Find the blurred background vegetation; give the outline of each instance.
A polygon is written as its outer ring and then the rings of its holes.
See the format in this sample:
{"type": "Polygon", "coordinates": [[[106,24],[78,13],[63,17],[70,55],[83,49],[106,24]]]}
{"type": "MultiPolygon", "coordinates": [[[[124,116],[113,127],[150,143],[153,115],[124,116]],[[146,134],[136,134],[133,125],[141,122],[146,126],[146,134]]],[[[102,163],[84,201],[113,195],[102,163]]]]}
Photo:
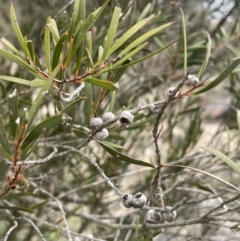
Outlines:
{"type": "MultiPolygon", "coordinates": [[[[144,222],[144,211],[123,208],[120,199],[101,178],[95,167],[84,161],[72,152],[67,155],[58,157],[44,164],[26,167],[23,172],[30,185],[28,192],[32,193],[37,186],[45,189],[60,200],[66,212],[71,230],[81,234],[94,236],[82,240],[112,240],[149,240],[158,235],[158,240],[203,240],[239,240],[240,236],[233,230],[224,227],[225,221],[215,224],[198,224],[194,226],[173,227],[160,230],[144,228],[133,230],[117,229],[97,221],[107,221],[118,224],[135,224],[144,222]]],[[[98,49],[106,35],[113,10],[116,5],[123,10],[117,33],[119,36],[136,23],[154,12],[155,17],[150,24],[136,34],[140,36],[144,31],[173,21],[176,23],[147,40],[151,43],[139,53],[138,57],[144,56],[182,36],[180,6],[183,10],[186,18],[188,49],[188,72],[196,75],[205,57],[207,38],[203,31],[208,31],[212,40],[212,50],[208,66],[203,78],[212,78],[219,74],[229,63],[234,58],[239,56],[240,48],[240,2],[236,0],[181,0],[177,1],[159,0],[152,1],[128,0],[111,0],[92,29],[93,37],[93,59],[97,59],[98,49]]],[[[212,90],[199,96],[186,97],[168,106],[163,119],[163,129],[160,139],[163,163],[183,164],[208,171],[239,187],[239,176],[222,162],[200,149],[201,146],[211,146],[223,152],[234,160],[239,160],[239,133],[237,119],[237,109],[240,109],[240,69],[236,69],[225,81],[212,90]]],[[[175,86],[181,81],[183,74],[183,39],[181,38],[178,42],[150,59],[129,67],[119,81],[120,86],[115,102],[116,114],[124,106],[130,109],[142,105],[166,98],[166,91],[171,86],[175,86]]],[[[162,177],[165,205],[173,206],[185,198],[193,202],[188,205],[183,205],[178,208],[178,220],[194,219],[219,204],[218,195],[224,200],[235,194],[233,190],[209,177],[181,168],[163,169],[162,177]]],[[[17,1],[12,0],[22,33],[33,41],[37,55],[43,57],[43,33],[47,16],[54,17],[62,34],[69,24],[74,5],[67,0],[57,1],[40,0],[30,1],[25,0],[17,1]]],[[[107,175],[125,193],[144,192],[148,197],[154,172],[149,168],[142,167],[116,160],[95,143],[90,143],[83,151],[94,158],[107,175]]],[[[64,234],[60,232],[61,226],[61,215],[55,202],[45,195],[24,195],[24,184],[18,190],[9,193],[0,202],[2,206],[15,206],[29,208],[36,205],[35,214],[36,219],[31,221],[37,224],[47,240],[67,240],[64,234]],[[46,223],[38,221],[45,219],[46,223]]],[[[130,126],[127,130],[121,132],[113,131],[108,140],[126,147],[125,154],[155,165],[155,153],[151,131],[155,118],[146,112],[146,117],[130,126]]],[[[0,112],[5,123],[6,133],[10,132],[8,97],[17,87],[19,102],[18,110],[30,106],[34,93],[31,88],[0,80],[1,92],[0,112]]],[[[0,35],[16,46],[20,48],[11,26],[9,13],[10,1],[0,0],[0,35]]],[[[38,234],[26,220],[18,220],[18,226],[11,234],[8,240],[40,240],[38,234]]],[[[63,132],[62,144],[74,145],[80,141],[71,131],[61,126],[52,133],[44,133],[41,141],[50,141],[58,143],[63,132]]],[[[29,73],[4,58],[0,58],[0,74],[29,79],[29,73]]],[[[12,216],[21,216],[19,210],[0,209],[0,237],[4,237],[6,233],[13,224],[12,216]]],[[[52,97],[48,96],[44,101],[40,118],[43,120],[54,113],[52,97]]],[[[31,156],[31,160],[44,158],[52,152],[48,148],[38,147],[31,156]]],[[[87,15],[104,4],[104,0],[85,1],[87,15]]],[[[0,187],[4,190],[8,165],[2,160],[0,166],[0,187]]],[[[74,108],[69,114],[76,117],[75,123],[80,125],[83,118],[82,108],[74,108]]],[[[226,214],[235,217],[239,211],[235,209],[226,214]]],[[[236,201],[231,206],[238,205],[240,201],[236,201]]],[[[105,113],[103,107],[99,114],[105,113]]]]}

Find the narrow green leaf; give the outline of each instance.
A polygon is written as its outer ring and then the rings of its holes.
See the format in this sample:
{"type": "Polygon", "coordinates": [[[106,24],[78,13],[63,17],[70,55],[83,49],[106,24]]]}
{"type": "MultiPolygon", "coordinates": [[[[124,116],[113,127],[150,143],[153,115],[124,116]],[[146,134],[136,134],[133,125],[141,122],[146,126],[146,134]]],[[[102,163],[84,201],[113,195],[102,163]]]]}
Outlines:
{"type": "Polygon", "coordinates": [[[80,70],[83,59],[84,49],[84,44],[77,50],[76,55],[76,70],[75,72],[77,76],[79,71],[80,70]]]}
{"type": "Polygon", "coordinates": [[[201,79],[205,71],[208,64],[209,58],[210,58],[211,50],[211,40],[210,36],[208,32],[205,32],[205,33],[207,37],[208,42],[207,43],[207,49],[206,53],[205,58],[201,67],[197,75],[198,78],[201,79]]]}
{"type": "Polygon", "coordinates": [[[94,78],[88,77],[90,78],[85,78],[84,80],[85,84],[87,82],[105,89],[112,90],[116,90],[118,89],[118,85],[115,84],[107,80],[102,80],[94,78]]]}
{"type": "Polygon", "coordinates": [[[92,85],[89,83],[85,83],[84,88],[85,93],[87,97],[87,102],[86,100],[84,108],[85,116],[85,120],[87,124],[88,124],[92,116],[92,109],[93,105],[92,94],[92,85]]]}
{"type": "Polygon", "coordinates": [[[44,49],[46,65],[49,73],[51,73],[51,61],[50,48],[51,50],[50,43],[50,31],[48,26],[50,22],[51,18],[49,16],[47,19],[46,25],[44,31],[44,49]]]}
{"type": "Polygon", "coordinates": [[[201,148],[208,152],[214,155],[223,161],[228,165],[235,171],[239,174],[240,174],[240,167],[230,158],[221,152],[215,149],[208,147],[203,147],[201,148]]]}
{"type": "Polygon", "coordinates": [[[34,211],[30,209],[25,208],[16,206],[0,206],[0,209],[8,210],[17,211],[25,212],[34,213],[34,211]]]}
{"type": "Polygon", "coordinates": [[[111,21],[106,38],[104,46],[104,50],[102,58],[102,61],[104,61],[104,60],[107,55],[110,48],[112,44],[117,30],[119,19],[121,13],[121,9],[117,7],[115,7],[114,10],[111,21]]]}
{"type": "Polygon", "coordinates": [[[4,125],[1,114],[0,116],[0,143],[4,149],[5,149],[7,153],[11,154],[11,150],[7,135],[5,129],[4,125]]]}
{"type": "Polygon", "coordinates": [[[86,50],[88,59],[89,61],[88,65],[92,70],[93,68],[93,61],[92,57],[89,52],[87,48],[84,50],[86,50]]]}
{"type": "Polygon", "coordinates": [[[59,34],[56,22],[55,21],[55,20],[49,17],[48,23],[46,24],[50,31],[52,35],[54,44],[55,46],[56,44],[59,40],[59,34]]]}
{"type": "Polygon", "coordinates": [[[16,121],[18,117],[18,94],[17,89],[14,89],[13,93],[8,96],[9,97],[8,100],[9,111],[10,123],[13,139],[14,140],[15,140],[18,132],[18,128],[19,128],[16,122],[16,121]]]}
{"type": "Polygon", "coordinates": [[[226,79],[228,75],[230,75],[235,68],[240,64],[240,57],[236,58],[234,58],[232,62],[227,66],[219,76],[210,83],[208,84],[200,90],[193,93],[193,95],[197,95],[205,92],[213,88],[219,84],[224,80],[226,79]]]}
{"type": "Polygon", "coordinates": [[[29,209],[33,211],[35,209],[39,210],[39,209],[47,203],[49,202],[49,200],[45,200],[41,202],[36,204],[29,207],[29,209]]]}
{"type": "Polygon", "coordinates": [[[46,80],[41,79],[37,78],[31,81],[15,77],[9,76],[4,76],[0,75],[0,79],[16,83],[29,86],[32,87],[37,87],[41,86],[45,84],[46,80]]]}
{"type": "Polygon", "coordinates": [[[72,15],[72,24],[75,25],[78,21],[77,20],[79,15],[80,5],[80,0],[75,0],[74,3],[74,11],[72,15]]]}
{"type": "Polygon", "coordinates": [[[105,141],[101,141],[97,140],[101,145],[101,143],[109,147],[120,149],[122,149],[126,150],[126,148],[125,147],[111,142],[105,141]]]}
{"type": "Polygon", "coordinates": [[[239,135],[239,142],[240,140],[240,111],[238,108],[237,113],[237,120],[239,135]]]}
{"type": "Polygon", "coordinates": [[[34,62],[35,60],[35,54],[33,53],[35,53],[33,45],[33,42],[30,40],[29,40],[25,43],[27,43],[27,48],[29,52],[29,56],[30,55],[32,61],[34,62]]]}
{"type": "Polygon", "coordinates": [[[16,55],[13,54],[5,50],[1,49],[0,50],[0,56],[1,56],[10,60],[13,62],[17,63],[17,64],[30,72],[35,75],[38,74],[37,70],[22,59],[16,55]]]}
{"type": "Polygon", "coordinates": [[[77,21],[81,21],[80,20],[84,21],[86,17],[86,5],[85,0],[80,0],[79,7],[79,11],[77,21]]]}
{"type": "Polygon", "coordinates": [[[182,8],[180,8],[180,9],[182,16],[182,29],[183,33],[184,45],[184,62],[183,71],[183,75],[186,76],[187,72],[187,42],[186,31],[186,27],[184,14],[182,8]]]}
{"type": "Polygon", "coordinates": [[[59,64],[54,70],[49,77],[45,82],[45,83],[42,87],[42,88],[39,93],[35,100],[33,102],[29,111],[29,120],[30,120],[28,124],[28,128],[30,128],[32,122],[38,108],[41,103],[42,100],[44,96],[48,91],[51,86],[53,81],[59,70],[60,66],[59,64]]]}
{"type": "Polygon", "coordinates": [[[100,7],[96,9],[93,13],[94,17],[94,20],[96,20],[100,15],[108,4],[110,0],[106,0],[104,4],[100,7]]]}
{"type": "Polygon", "coordinates": [[[116,97],[116,91],[112,91],[111,96],[111,98],[109,107],[109,111],[112,112],[113,112],[114,108],[115,101],[116,97]]]}
{"type": "Polygon", "coordinates": [[[223,179],[216,176],[208,172],[195,168],[187,166],[179,165],[163,165],[163,167],[178,167],[185,168],[201,173],[206,175],[219,181],[227,185],[228,186],[229,186],[240,192],[240,189],[239,189],[230,183],[224,180],[223,179]]]}
{"type": "MultiPolygon", "coordinates": [[[[99,75],[105,72],[113,71],[116,70],[128,67],[132,65],[134,65],[140,62],[142,62],[147,59],[150,58],[155,55],[159,53],[160,52],[161,52],[170,46],[178,41],[180,39],[177,39],[173,41],[164,47],[146,56],[135,61],[128,61],[126,64],[119,66],[113,68],[112,65],[109,69],[105,69],[101,71],[100,71],[99,75]]],[[[97,76],[96,74],[95,76],[97,76]]]]}
{"type": "Polygon", "coordinates": [[[79,32],[76,36],[74,40],[73,47],[72,51],[68,53],[70,54],[69,59],[71,59],[75,54],[77,50],[80,46],[86,37],[87,34],[89,30],[92,26],[94,22],[94,15],[92,12],[92,15],[91,13],[83,24],[80,31],[79,32]]]}
{"type": "Polygon", "coordinates": [[[61,57],[63,50],[63,46],[64,42],[66,39],[68,35],[66,32],[65,34],[63,34],[57,43],[55,49],[54,47],[54,51],[52,59],[52,69],[53,69],[58,65],[59,61],[59,60],[61,57]]]}
{"type": "Polygon", "coordinates": [[[131,58],[131,57],[139,52],[149,43],[147,42],[145,43],[144,43],[140,45],[125,56],[121,59],[112,65],[112,69],[113,69],[118,66],[120,65],[131,58]]]}
{"type": "Polygon", "coordinates": [[[13,54],[14,53],[20,58],[24,60],[24,58],[20,52],[12,45],[9,41],[2,37],[1,40],[1,42],[11,50],[12,50],[13,54]]]}
{"type": "Polygon", "coordinates": [[[72,128],[72,130],[77,137],[85,139],[86,138],[88,138],[88,134],[84,132],[81,130],[74,128],[72,128]]]}
{"type": "Polygon", "coordinates": [[[143,18],[147,16],[152,7],[152,4],[154,3],[148,3],[145,7],[141,12],[140,16],[138,17],[137,22],[141,21],[143,18]]]}
{"type": "Polygon", "coordinates": [[[34,142],[44,133],[48,134],[51,128],[56,127],[58,127],[62,122],[62,114],[58,114],[50,117],[46,119],[34,127],[33,128],[28,134],[24,140],[21,147],[21,150],[26,151],[25,149],[32,145],[33,143],[34,142]]]}
{"type": "Polygon", "coordinates": [[[144,34],[140,37],[138,38],[129,45],[123,50],[120,52],[120,56],[122,56],[129,52],[130,50],[134,48],[141,43],[155,34],[161,31],[167,27],[173,24],[175,22],[170,22],[172,23],[168,23],[156,28],[151,30],[144,34]]]}
{"type": "Polygon", "coordinates": [[[10,16],[13,29],[19,42],[25,53],[27,57],[31,59],[31,57],[29,53],[27,48],[27,44],[20,30],[19,26],[17,22],[16,16],[12,2],[11,1],[10,10],[10,16]]]}
{"type": "Polygon", "coordinates": [[[88,51],[90,56],[92,56],[92,34],[90,30],[87,34],[86,40],[87,44],[87,49],[88,51]]]}
{"type": "Polygon", "coordinates": [[[7,152],[5,148],[1,146],[1,143],[0,145],[0,156],[4,158],[6,158],[10,160],[11,160],[12,156],[11,154],[7,152]]]}
{"type": "Polygon", "coordinates": [[[121,37],[113,44],[109,50],[107,55],[106,58],[110,56],[113,53],[121,46],[134,34],[145,25],[154,17],[154,15],[150,15],[149,17],[144,19],[136,24],[132,27],[121,37]]]}
{"type": "Polygon", "coordinates": [[[129,163],[137,165],[151,167],[151,168],[155,168],[154,166],[149,163],[139,160],[129,157],[108,146],[101,142],[101,144],[99,141],[99,143],[103,148],[103,149],[116,158],[116,161],[121,160],[126,162],[129,163]]]}
{"type": "Polygon", "coordinates": [[[126,71],[126,70],[128,66],[126,65],[132,62],[132,61],[131,59],[127,59],[126,61],[122,63],[122,67],[123,65],[124,67],[114,72],[114,76],[113,80],[114,82],[118,82],[123,75],[126,71]]]}

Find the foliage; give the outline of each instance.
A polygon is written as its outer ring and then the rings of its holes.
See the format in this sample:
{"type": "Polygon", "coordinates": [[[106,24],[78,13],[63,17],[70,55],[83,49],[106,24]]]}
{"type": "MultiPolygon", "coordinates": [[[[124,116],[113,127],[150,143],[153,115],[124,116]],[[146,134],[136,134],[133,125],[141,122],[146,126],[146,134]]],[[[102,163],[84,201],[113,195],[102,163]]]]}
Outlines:
{"type": "MultiPolygon", "coordinates": [[[[185,240],[202,236],[211,237],[214,233],[211,224],[217,225],[220,234],[222,226],[233,231],[239,231],[239,218],[227,215],[237,210],[240,189],[237,182],[240,172],[238,161],[239,133],[239,62],[237,40],[239,21],[228,23],[223,18],[213,30],[206,27],[208,7],[203,7],[199,12],[187,5],[171,1],[172,6],[155,1],[144,3],[129,1],[127,5],[118,1],[95,1],[75,0],[55,7],[59,9],[46,19],[42,31],[32,26],[28,29],[35,33],[30,40],[19,20],[20,6],[16,7],[14,2],[10,4],[10,21],[14,34],[1,38],[0,53],[2,65],[0,79],[1,94],[0,139],[0,172],[1,176],[0,211],[3,218],[0,233],[7,240],[128,240],[151,240],[159,235],[162,239],[174,240],[177,227],[199,224],[202,228],[194,232],[188,229],[185,240]],[[210,140],[200,141],[206,136],[203,127],[208,121],[201,112],[207,105],[206,99],[220,91],[223,84],[231,97],[232,104],[227,113],[233,121],[222,124],[210,140]],[[142,206],[131,204],[136,209],[123,207],[126,192],[135,199],[141,196],[138,192],[145,193],[149,200],[142,206]],[[153,207],[164,222],[145,223],[145,213],[153,207]],[[93,118],[103,117],[104,122],[94,125],[93,118]],[[112,119],[104,119],[105,112],[114,112],[112,119]],[[169,218],[176,211],[177,217],[169,218]],[[223,141],[223,135],[227,135],[227,141],[223,141]],[[234,222],[230,226],[224,222],[234,222]],[[215,160],[214,156],[224,161],[215,160]],[[108,135],[106,139],[101,132],[108,135]]],[[[234,16],[237,3],[233,1],[232,9],[229,14],[234,16]]],[[[211,1],[206,1],[206,5],[212,8],[211,1]]],[[[237,236],[232,232],[231,237],[237,240],[237,236]]]]}

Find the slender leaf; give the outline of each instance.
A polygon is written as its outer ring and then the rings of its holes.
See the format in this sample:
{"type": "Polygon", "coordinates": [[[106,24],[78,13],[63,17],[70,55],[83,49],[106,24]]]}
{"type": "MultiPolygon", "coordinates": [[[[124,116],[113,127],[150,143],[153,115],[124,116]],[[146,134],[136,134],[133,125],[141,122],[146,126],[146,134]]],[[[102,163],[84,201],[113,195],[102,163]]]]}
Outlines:
{"type": "MultiPolygon", "coordinates": [[[[159,53],[160,52],[161,52],[170,46],[178,41],[180,39],[177,39],[173,41],[167,45],[160,49],[144,57],[137,60],[133,61],[128,60],[127,63],[120,66],[114,67],[113,69],[112,65],[109,69],[105,69],[101,71],[100,71],[99,75],[105,72],[109,72],[110,70],[112,71],[120,69],[130,67],[128,66],[134,65],[138,63],[142,62],[147,59],[150,58],[155,55],[159,53]]],[[[95,76],[97,76],[96,74],[95,76]]]]}
{"type": "Polygon", "coordinates": [[[182,16],[182,29],[183,33],[184,47],[184,62],[183,71],[183,75],[186,76],[187,72],[187,43],[186,30],[186,26],[184,14],[182,9],[180,7],[180,9],[182,16]]]}
{"type": "Polygon", "coordinates": [[[81,130],[80,129],[72,128],[72,130],[77,137],[85,139],[86,138],[88,138],[88,134],[81,130]]]}
{"type": "Polygon", "coordinates": [[[141,21],[145,16],[147,16],[152,7],[153,3],[148,3],[145,7],[141,12],[140,16],[138,17],[137,22],[141,21]]]}
{"type": "Polygon", "coordinates": [[[8,210],[17,211],[25,212],[34,213],[34,211],[30,209],[25,208],[16,206],[0,206],[0,209],[8,210]]]}
{"type": "Polygon", "coordinates": [[[163,167],[177,167],[186,168],[200,173],[204,174],[221,182],[227,185],[228,186],[229,186],[240,192],[240,189],[239,189],[230,183],[224,180],[223,179],[216,176],[208,172],[195,168],[189,166],[177,165],[163,165],[163,167]]]}
{"type": "Polygon", "coordinates": [[[79,7],[79,9],[77,21],[81,21],[80,20],[84,21],[86,17],[86,5],[85,0],[80,0],[79,7]]]}
{"type": "Polygon", "coordinates": [[[0,156],[8,159],[11,160],[12,156],[10,153],[8,153],[4,147],[2,147],[1,143],[0,145],[0,156]]]}
{"type": "Polygon", "coordinates": [[[7,153],[11,154],[11,150],[7,135],[5,129],[3,121],[1,115],[0,116],[0,143],[4,149],[5,149],[7,153]]]}
{"type": "Polygon", "coordinates": [[[54,44],[55,46],[56,44],[59,40],[59,34],[56,22],[55,21],[55,20],[49,17],[49,20],[47,24],[46,24],[50,31],[52,35],[54,44]]]}
{"type": "Polygon", "coordinates": [[[72,21],[73,27],[78,21],[77,20],[79,15],[80,5],[80,0],[75,0],[74,3],[74,11],[72,15],[72,21]]]}
{"type": "Polygon", "coordinates": [[[12,45],[9,41],[2,37],[1,40],[1,42],[11,50],[12,50],[12,52],[16,54],[19,58],[24,59],[24,58],[20,52],[12,45]]]}
{"type": "Polygon", "coordinates": [[[237,113],[237,122],[239,134],[239,141],[240,139],[240,111],[238,108],[237,113]]]}
{"type": "Polygon", "coordinates": [[[10,15],[12,26],[18,40],[26,55],[30,60],[31,58],[31,57],[27,48],[27,44],[20,30],[19,26],[17,22],[16,16],[12,2],[11,1],[10,10],[10,15]]]}
{"type": "Polygon", "coordinates": [[[71,58],[72,60],[72,58],[75,54],[78,49],[83,42],[86,37],[87,34],[92,25],[93,25],[94,21],[94,15],[92,12],[92,15],[91,13],[83,24],[80,31],[77,34],[74,40],[73,45],[72,51],[68,53],[68,61],[65,61],[68,63],[71,58]]]}
{"type": "Polygon", "coordinates": [[[60,58],[63,51],[63,46],[64,42],[66,39],[68,35],[66,32],[65,34],[63,34],[57,43],[55,49],[54,47],[54,51],[52,59],[52,69],[53,69],[58,65],[59,61],[60,58]]]}
{"type": "Polygon", "coordinates": [[[110,56],[113,53],[121,46],[134,34],[145,25],[155,16],[153,15],[151,15],[147,18],[146,18],[139,22],[128,30],[127,32],[114,43],[109,50],[107,55],[106,58],[110,56]]]}
{"type": "Polygon", "coordinates": [[[94,85],[96,85],[102,88],[110,90],[116,90],[118,89],[118,85],[115,84],[111,82],[106,80],[102,80],[94,78],[88,77],[90,78],[86,78],[85,77],[84,82],[90,83],[94,85]]]}
{"type": "Polygon", "coordinates": [[[97,140],[98,142],[103,144],[109,147],[120,149],[122,149],[126,150],[126,148],[125,147],[111,142],[107,141],[101,141],[97,140]]]}
{"type": "Polygon", "coordinates": [[[36,87],[43,86],[45,84],[46,80],[41,79],[37,78],[31,81],[15,77],[9,76],[4,76],[0,75],[0,79],[16,83],[29,86],[32,87],[36,87]]]}
{"type": "Polygon", "coordinates": [[[86,40],[87,44],[87,49],[88,51],[90,56],[92,56],[92,34],[90,30],[87,34],[87,39],[86,37],[87,42],[86,40]]]}
{"type": "Polygon", "coordinates": [[[15,89],[12,94],[9,95],[8,101],[9,111],[10,123],[13,139],[14,141],[16,138],[18,130],[18,126],[16,122],[16,121],[18,117],[18,94],[17,89],[15,89]]]}
{"type": "Polygon", "coordinates": [[[84,89],[85,91],[86,97],[87,95],[87,100],[84,107],[86,108],[84,108],[85,114],[85,119],[87,124],[88,124],[92,116],[92,109],[93,105],[92,94],[92,85],[88,83],[85,83],[84,89]]]}
{"type": "Polygon", "coordinates": [[[208,41],[207,44],[207,49],[206,53],[205,58],[201,67],[197,75],[198,78],[201,79],[205,71],[208,64],[209,58],[210,58],[211,50],[211,40],[210,36],[208,32],[206,32],[207,40],[208,41]]]}
{"type": "Polygon", "coordinates": [[[0,50],[0,56],[1,56],[10,60],[13,62],[17,63],[17,64],[30,72],[35,75],[38,74],[37,70],[22,59],[19,57],[5,50],[1,49],[0,50]]]}
{"type": "Polygon", "coordinates": [[[138,38],[129,45],[123,50],[120,53],[121,56],[125,55],[127,53],[132,49],[134,48],[141,43],[144,42],[144,41],[152,36],[157,33],[169,26],[173,24],[175,22],[170,22],[172,23],[168,23],[156,28],[151,30],[144,34],[140,37],[138,38]]]}
{"type": "Polygon", "coordinates": [[[210,83],[208,84],[200,90],[193,93],[195,95],[197,95],[205,92],[213,88],[219,84],[229,76],[232,72],[240,63],[240,57],[236,58],[234,58],[232,62],[227,66],[219,76],[210,83]]]}
{"type": "Polygon", "coordinates": [[[44,49],[46,65],[49,73],[51,73],[51,63],[49,62],[51,62],[50,58],[51,60],[50,49],[51,49],[50,44],[50,31],[48,26],[50,22],[51,18],[49,17],[48,16],[47,21],[44,31],[44,49]]]}
{"type": "Polygon", "coordinates": [[[235,171],[239,174],[240,174],[240,167],[230,158],[221,152],[215,149],[208,147],[203,147],[201,148],[208,152],[214,155],[223,161],[228,165],[235,171]]]}
{"type": "Polygon", "coordinates": [[[102,58],[103,61],[107,55],[110,48],[114,39],[117,29],[120,15],[121,13],[121,9],[117,7],[115,7],[114,10],[111,21],[106,38],[104,46],[104,50],[102,58]]]}
{"type": "Polygon", "coordinates": [[[102,141],[101,144],[99,141],[99,143],[103,148],[103,149],[116,158],[116,161],[121,160],[126,162],[129,163],[137,165],[151,167],[151,168],[155,168],[152,164],[139,160],[129,157],[108,146],[109,145],[105,145],[102,141]]]}
{"type": "Polygon", "coordinates": [[[29,56],[30,55],[32,61],[34,62],[35,60],[35,54],[33,53],[35,53],[33,45],[33,42],[30,40],[29,40],[25,43],[27,44],[27,48],[29,52],[29,56]]]}
{"type": "Polygon", "coordinates": [[[46,201],[43,201],[34,205],[30,206],[29,209],[33,211],[34,209],[38,209],[38,210],[47,203],[50,201],[48,200],[44,200],[46,201]]]}
{"type": "Polygon", "coordinates": [[[45,132],[46,133],[48,133],[50,129],[54,127],[58,127],[62,122],[62,114],[58,114],[50,117],[46,119],[34,127],[28,134],[24,140],[21,147],[22,150],[27,151],[23,149],[25,149],[31,145],[35,141],[45,132]]]}
{"type": "Polygon", "coordinates": [[[42,87],[37,97],[36,98],[33,102],[29,111],[29,120],[30,120],[28,124],[28,128],[30,127],[37,110],[44,96],[48,91],[51,86],[53,81],[59,70],[60,66],[59,64],[54,70],[49,77],[45,82],[45,83],[42,87]]]}
{"type": "Polygon", "coordinates": [[[114,64],[113,63],[112,68],[116,67],[120,65],[131,58],[131,57],[139,52],[149,43],[147,42],[145,43],[144,43],[140,45],[125,56],[114,64]]]}

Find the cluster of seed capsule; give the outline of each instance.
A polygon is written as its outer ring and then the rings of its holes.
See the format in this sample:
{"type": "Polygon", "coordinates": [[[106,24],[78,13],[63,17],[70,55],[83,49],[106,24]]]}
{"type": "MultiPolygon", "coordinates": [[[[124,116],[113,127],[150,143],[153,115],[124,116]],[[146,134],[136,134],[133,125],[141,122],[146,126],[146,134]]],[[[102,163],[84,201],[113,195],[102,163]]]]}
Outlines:
{"type": "MultiPolygon", "coordinates": [[[[185,80],[184,84],[185,82],[185,85],[190,86],[194,86],[198,85],[200,81],[199,80],[197,76],[196,75],[192,75],[188,73],[186,76],[185,80]]],[[[169,97],[173,97],[173,96],[176,92],[176,88],[174,87],[170,87],[169,89],[168,87],[167,94],[169,97]]]]}
{"type": "MultiPolygon", "coordinates": [[[[116,121],[116,125],[115,125],[117,129],[123,129],[127,127],[133,122],[134,118],[134,117],[129,111],[125,110],[126,111],[122,111],[120,115],[118,120],[116,121]]],[[[95,117],[90,120],[90,126],[93,130],[97,128],[104,123],[107,122],[113,121],[116,117],[115,116],[112,112],[105,112],[102,118],[98,117],[95,117]]],[[[109,134],[108,130],[105,128],[103,128],[103,129],[96,133],[95,137],[99,140],[103,140],[107,138],[109,134]]]]}
{"type": "Polygon", "coordinates": [[[177,214],[176,210],[172,210],[172,207],[168,206],[164,206],[165,210],[160,212],[160,211],[153,209],[148,210],[145,216],[145,221],[146,223],[155,224],[167,222],[171,222],[176,219],[177,214]]]}
{"type": "MultiPolygon", "coordinates": [[[[177,214],[176,210],[172,210],[172,207],[168,206],[165,206],[165,210],[161,212],[155,209],[149,209],[146,214],[145,217],[145,219],[146,223],[150,223],[155,224],[160,223],[164,223],[165,221],[170,222],[171,222],[176,218],[177,214]]],[[[122,205],[128,208],[134,207],[132,208],[142,208],[146,205],[147,201],[147,198],[143,193],[139,192],[134,195],[129,194],[125,194],[122,198],[122,205]]]]}

